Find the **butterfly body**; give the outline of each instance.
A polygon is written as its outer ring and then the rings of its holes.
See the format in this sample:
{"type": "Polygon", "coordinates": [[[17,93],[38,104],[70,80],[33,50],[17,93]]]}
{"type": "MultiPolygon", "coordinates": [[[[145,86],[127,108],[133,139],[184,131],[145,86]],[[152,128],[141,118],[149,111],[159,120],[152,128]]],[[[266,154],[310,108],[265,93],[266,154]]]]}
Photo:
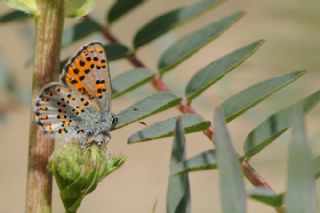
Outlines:
{"type": "Polygon", "coordinates": [[[72,57],[65,66],[61,78],[61,82],[55,82],[48,84],[42,89],[36,102],[36,108],[35,112],[37,123],[43,127],[45,131],[55,137],[62,136],[68,139],[74,139],[78,140],[83,144],[94,142],[100,144],[104,142],[106,138],[110,138],[110,131],[114,126],[116,121],[115,117],[111,112],[111,83],[109,69],[103,46],[96,41],[85,46],[72,57]]]}

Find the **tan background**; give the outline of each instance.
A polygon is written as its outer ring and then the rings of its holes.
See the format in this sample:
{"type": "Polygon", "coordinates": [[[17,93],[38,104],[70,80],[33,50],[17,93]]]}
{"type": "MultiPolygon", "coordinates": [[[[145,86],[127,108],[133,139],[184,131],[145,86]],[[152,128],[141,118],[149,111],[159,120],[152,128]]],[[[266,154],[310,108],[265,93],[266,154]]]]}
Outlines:
{"type": "MultiPolygon", "coordinates": [[[[235,148],[242,154],[243,141],[248,132],[268,115],[319,89],[320,45],[319,10],[320,2],[315,0],[303,1],[298,0],[268,1],[245,0],[241,1],[231,0],[226,3],[162,37],[151,44],[144,47],[138,52],[138,56],[144,61],[149,68],[155,70],[159,56],[164,49],[182,35],[239,10],[245,10],[248,14],[215,41],[208,45],[164,77],[175,93],[183,95],[183,87],[193,73],[213,60],[237,48],[262,38],[268,41],[254,55],[238,68],[194,101],[194,105],[198,112],[206,118],[211,120],[213,108],[217,106],[232,95],[252,84],[270,77],[301,69],[309,70],[308,74],[293,84],[273,96],[228,125],[232,136],[235,148]]],[[[80,213],[91,212],[99,213],[106,212],[129,212],[150,213],[155,201],[158,200],[157,213],[165,212],[166,192],[171,144],[171,138],[127,146],[126,138],[144,126],[138,124],[134,124],[112,133],[113,138],[110,144],[110,153],[124,153],[128,158],[124,166],[118,171],[103,181],[93,193],[86,197],[79,211],[80,213]]],[[[1,147],[0,152],[0,213],[24,212],[30,104],[25,104],[7,114],[5,122],[0,124],[1,147]]],[[[31,86],[31,68],[25,68],[25,62],[31,57],[33,44],[33,22],[28,22],[0,25],[0,59],[5,61],[15,77],[19,88],[27,99],[31,86]]],[[[253,159],[252,164],[277,192],[284,192],[286,185],[287,144],[291,135],[286,133],[253,159]]],[[[151,18],[171,9],[194,2],[190,0],[166,1],[151,0],[112,26],[112,30],[125,44],[130,45],[133,36],[138,29],[151,18]]],[[[192,203],[192,212],[221,212],[217,171],[211,170],[190,174],[192,203]]],[[[319,106],[309,114],[306,120],[313,153],[320,153],[319,138],[319,106]]],[[[113,101],[113,111],[117,112],[154,90],[148,85],[113,101]]],[[[187,136],[188,147],[187,148],[188,156],[192,156],[202,151],[212,148],[211,143],[200,132],[187,136]]],[[[98,0],[96,9],[91,14],[104,24],[104,13],[113,2],[98,0]]],[[[257,212],[261,213],[274,212],[273,208],[248,200],[248,212],[252,213],[257,212]]],[[[62,57],[68,56],[84,44],[99,37],[95,34],[63,50],[62,57]]],[[[130,68],[129,63],[124,60],[111,63],[112,76],[130,68]]],[[[150,124],[155,121],[180,114],[175,108],[144,120],[150,124]]],[[[54,184],[53,213],[63,212],[63,207],[54,184]]],[[[9,97],[0,90],[0,105],[5,104],[9,97]]],[[[0,1],[0,14],[4,14],[9,9],[0,1]]],[[[75,20],[67,20],[66,26],[70,26],[75,20]]],[[[253,187],[246,182],[247,190],[253,187]]]]}

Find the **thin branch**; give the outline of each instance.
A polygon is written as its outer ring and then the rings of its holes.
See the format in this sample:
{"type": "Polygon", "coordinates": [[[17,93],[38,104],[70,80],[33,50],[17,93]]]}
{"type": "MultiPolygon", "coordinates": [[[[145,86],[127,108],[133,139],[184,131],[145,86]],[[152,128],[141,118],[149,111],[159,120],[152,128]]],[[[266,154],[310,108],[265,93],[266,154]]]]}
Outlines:
{"type": "MultiPolygon", "coordinates": [[[[264,180],[262,176],[258,174],[256,170],[250,165],[248,161],[243,161],[242,166],[243,172],[246,177],[251,183],[253,185],[256,187],[261,187],[266,188],[274,192],[274,191],[268,183],[264,180]]],[[[162,79],[157,75],[152,79],[151,83],[157,91],[170,91],[169,87],[168,87],[162,79]]],[[[184,114],[196,114],[196,110],[191,107],[191,103],[190,103],[186,101],[182,101],[178,106],[179,111],[184,114]]],[[[107,39],[112,43],[121,44],[121,42],[111,33],[107,27],[103,28],[102,33],[105,37],[107,39]]],[[[136,67],[146,67],[143,63],[143,62],[139,60],[135,54],[130,58],[128,59],[131,64],[136,67]]],[[[206,131],[205,129],[204,133],[214,144],[215,138],[214,129],[212,125],[206,131]]]]}
{"type": "MultiPolygon", "coordinates": [[[[33,107],[35,105],[35,101],[40,90],[44,85],[54,80],[57,80],[59,67],[60,49],[61,34],[63,27],[64,15],[63,10],[64,4],[64,0],[40,0],[37,1],[40,12],[39,17],[36,17],[36,34],[35,55],[33,72],[32,105],[33,107]]],[[[33,111],[31,111],[30,130],[28,165],[27,184],[26,195],[26,213],[32,213],[36,212],[43,213],[51,213],[51,208],[52,182],[52,178],[47,171],[48,160],[54,148],[54,142],[47,137],[34,121],[35,120],[33,111]]]]}

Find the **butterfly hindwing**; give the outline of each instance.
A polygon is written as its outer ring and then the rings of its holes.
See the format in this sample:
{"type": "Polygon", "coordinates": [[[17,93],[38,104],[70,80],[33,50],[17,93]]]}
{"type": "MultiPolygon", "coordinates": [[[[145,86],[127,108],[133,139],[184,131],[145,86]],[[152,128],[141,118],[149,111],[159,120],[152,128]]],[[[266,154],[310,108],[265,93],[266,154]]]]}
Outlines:
{"type": "Polygon", "coordinates": [[[79,97],[76,93],[66,86],[59,83],[54,82],[54,83],[49,84],[43,88],[36,103],[36,107],[35,112],[37,122],[45,129],[45,131],[54,135],[66,135],[75,136],[79,134],[83,133],[83,131],[80,127],[79,122],[81,122],[81,115],[88,112],[93,110],[93,106],[90,105],[88,100],[84,98],[79,97]]]}
{"type": "Polygon", "coordinates": [[[105,52],[103,47],[100,43],[96,42],[92,42],[84,47],[71,58],[65,66],[61,79],[63,83],[64,83],[72,89],[77,93],[81,95],[85,96],[92,102],[94,106],[97,111],[103,111],[107,113],[111,112],[110,111],[111,99],[111,85],[110,74],[105,52]]]}

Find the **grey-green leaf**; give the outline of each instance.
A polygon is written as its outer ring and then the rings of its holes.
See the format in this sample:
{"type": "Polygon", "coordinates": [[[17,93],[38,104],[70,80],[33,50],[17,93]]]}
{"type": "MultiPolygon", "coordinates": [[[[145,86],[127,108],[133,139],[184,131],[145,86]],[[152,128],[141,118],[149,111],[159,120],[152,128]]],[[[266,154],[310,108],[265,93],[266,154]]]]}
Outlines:
{"type": "Polygon", "coordinates": [[[222,2],[221,0],[203,0],[191,5],[176,9],[172,11],[166,13],[152,20],[142,27],[137,33],[134,38],[134,48],[138,48],[148,43],[169,31],[169,30],[174,28],[184,23],[206,11],[222,2]]]}
{"type": "Polygon", "coordinates": [[[249,158],[253,156],[262,150],[284,132],[292,125],[290,121],[292,113],[294,107],[298,107],[302,108],[305,114],[315,107],[320,101],[320,91],[318,91],[290,106],[270,116],[253,130],[249,133],[245,141],[244,148],[245,158],[249,158]]]}
{"type": "Polygon", "coordinates": [[[313,162],[315,174],[315,178],[319,178],[320,176],[320,157],[319,155],[316,159],[315,158],[313,162]]]}
{"type": "Polygon", "coordinates": [[[117,0],[112,6],[108,13],[107,14],[107,19],[109,23],[112,23],[120,18],[138,6],[144,2],[146,1],[144,0],[117,0]]]}
{"type": "Polygon", "coordinates": [[[86,19],[63,31],[62,40],[61,46],[64,47],[69,45],[76,41],[77,41],[88,36],[93,33],[98,31],[102,29],[102,26],[98,23],[95,21],[91,19],[86,19]]]}
{"type": "Polygon", "coordinates": [[[191,100],[199,95],[209,87],[213,84],[219,80],[225,75],[238,66],[243,62],[257,50],[264,42],[263,40],[260,40],[240,48],[234,51],[211,63],[202,69],[193,76],[187,84],[185,93],[188,100],[191,100]]]}
{"type": "MultiPolygon", "coordinates": [[[[169,179],[167,194],[167,213],[190,213],[190,190],[188,174],[179,174],[181,175],[170,176],[169,179]]],[[[178,118],[176,122],[175,137],[173,142],[171,155],[170,166],[170,172],[176,163],[184,160],[186,158],[184,130],[181,119],[178,118]]]]}
{"type": "Polygon", "coordinates": [[[214,125],[216,129],[216,153],[219,171],[219,180],[222,208],[224,213],[246,213],[246,195],[243,178],[238,159],[233,147],[231,141],[229,134],[224,121],[224,116],[222,110],[218,109],[215,113],[214,120],[214,125]]]}
{"type": "Polygon", "coordinates": [[[297,72],[292,72],[284,75],[272,78],[256,84],[234,95],[228,99],[223,103],[221,108],[223,109],[226,121],[229,122],[231,121],[245,112],[249,109],[253,107],[263,100],[279,90],[284,87],[291,83],[300,77],[305,74],[305,71],[295,71],[297,72]]]}
{"type": "Polygon", "coordinates": [[[212,169],[216,169],[217,167],[216,150],[212,149],[201,153],[189,159],[185,160],[182,161],[174,165],[174,166],[171,171],[171,174],[179,174],[189,172],[207,170],[212,169]]]}
{"type": "Polygon", "coordinates": [[[249,193],[250,198],[261,202],[268,205],[275,207],[280,207],[283,203],[283,194],[276,194],[268,189],[264,188],[256,188],[252,190],[249,193]]]}
{"type": "Polygon", "coordinates": [[[131,91],[136,88],[146,83],[151,80],[154,74],[149,70],[144,68],[136,68],[138,69],[131,70],[117,76],[112,79],[112,97],[113,99],[122,95],[129,91],[131,91]]]}
{"type": "Polygon", "coordinates": [[[117,115],[118,119],[118,124],[117,122],[116,128],[119,128],[139,120],[167,109],[173,107],[177,105],[181,102],[182,98],[168,92],[160,92],[153,95],[147,97],[139,101],[131,106],[127,109],[121,112],[117,115]]]}
{"type": "Polygon", "coordinates": [[[16,84],[14,76],[12,74],[7,66],[1,58],[0,59],[0,84],[6,88],[3,88],[7,90],[5,91],[12,94],[10,95],[12,95],[17,92],[16,84]]]}
{"type": "Polygon", "coordinates": [[[132,54],[131,50],[128,47],[121,44],[108,44],[103,46],[106,52],[108,60],[111,61],[112,61],[128,57],[130,57],[132,54]]]}
{"type": "Polygon", "coordinates": [[[241,11],[234,14],[226,17],[217,22],[208,25],[199,30],[192,33],[184,37],[180,40],[175,43],[171,46],[161,55],[158,66],[159,70],[161,74],[173,68],[196,52],[202,47],[220,35],[245,14],[245,13],[241,11]]]}
{"type": "Polygon", "coordinates": [[[314,213],[315,190],[314,179],[314,170],[312,159],[312,154],[306,136],[303,117],[303,109],[296,106],[293,110],[291,115],[292,119],[292,139],[289,145],[288,175],[287,192],[285,198],[286,208],[286,212],[295,213],[314,213]]]}
{"type": "MultiPolygon", "coordinates": [[[[162,121],[158,122],[147,127],[135,133],[128,138],[128,143],[133,143],[147,141],[155,139],[167,137],[172,136],[174,135],[175,127],[176,122],[177,118],[169,118],[169,119],[162,121]]],[[[210,126],[210,122],[203,119],[201,116],[193,114],[188,114],[190,115],[184,115],[180,117],[185,133],[191,133],[199,131],[205,130],[210,126]]]]}
{"type": "Polygon", "coordinates": [[[18,10],[15,10],[1,16],[0,17],[0,23],[6,23],[14,21],[18,21],[25,20],[32,17],[32,15],[26,13],[18,10]]]}

